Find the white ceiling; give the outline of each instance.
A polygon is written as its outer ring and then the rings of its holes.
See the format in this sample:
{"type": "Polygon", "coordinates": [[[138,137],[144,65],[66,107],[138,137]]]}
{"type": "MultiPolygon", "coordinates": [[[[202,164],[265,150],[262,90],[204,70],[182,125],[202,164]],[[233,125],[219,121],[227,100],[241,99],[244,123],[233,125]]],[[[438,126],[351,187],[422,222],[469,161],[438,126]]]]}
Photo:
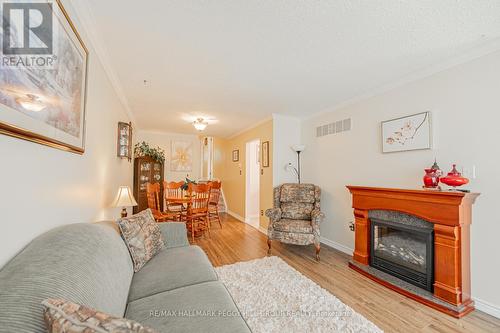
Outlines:
{"type": "Polygon", "coordinates": [[[219,121],[209,126],[205,133],[212,135],[228,136],[276,113],[303,117],[334,106],[435,64],[457,56],[500,37],[500,0],[416,0],[338,1],[256,0],[171,1],[161,0],[87,0],[95,21],[97,31],[139,128],[149,130],[184,133],[195,133],[194,127],[183,119],[187,116],[203,115],[215,118],[219,121]],[[145,87],[143,80],[149,80],[145,87]]]}

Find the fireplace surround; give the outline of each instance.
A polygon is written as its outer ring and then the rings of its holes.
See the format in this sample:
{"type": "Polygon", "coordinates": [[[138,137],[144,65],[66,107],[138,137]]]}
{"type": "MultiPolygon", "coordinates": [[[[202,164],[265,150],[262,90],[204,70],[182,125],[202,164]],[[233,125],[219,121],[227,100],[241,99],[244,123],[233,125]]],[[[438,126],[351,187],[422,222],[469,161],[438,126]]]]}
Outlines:
{"type": "MultiPolygon", "coordinates": [[[[354,209],[355,225],[355,247],[352,260],[348,265],[353,269],[375,281],[406,296],[438,310],[458,318],[474,310],[474,306],[470,293],[470,226],[472,218],[472,205],[479,194],[450,191],[435,191],[347,186],[352,195],[352,205],[354,209]],[[395,279],[378,268],[370,266],[373,255],[371,247],[373,241],[371,236],[372,225],[376,226],[378,221],[387,222],[388,218],[373,215],[377,210],[397,214],[401,213],[424,221],[432,228],[433,239],[432,262],[433,267],[431,288],[420,287],[414,287],[401,279],[395,279]]],[[[389,219],[392,224],[403,228],[406,224],[389,219]]],[[[426,264],[430,263],[426,256],[426,264]]]]}

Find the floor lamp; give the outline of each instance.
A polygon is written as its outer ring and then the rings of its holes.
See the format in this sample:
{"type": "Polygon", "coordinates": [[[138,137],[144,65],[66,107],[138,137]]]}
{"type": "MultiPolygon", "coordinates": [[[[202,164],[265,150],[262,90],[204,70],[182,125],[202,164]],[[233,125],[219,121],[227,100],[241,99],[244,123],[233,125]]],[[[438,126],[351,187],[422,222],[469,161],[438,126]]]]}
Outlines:
{"type": "Polygon", "coordinates": [[[305,150],[306,146],[304,145],[295,145],[291,147],[297,154],[297,172],[298,182],[300,185],[301,181],[301,173],[300,160],[300,156],[301,152],[305,150]]]}

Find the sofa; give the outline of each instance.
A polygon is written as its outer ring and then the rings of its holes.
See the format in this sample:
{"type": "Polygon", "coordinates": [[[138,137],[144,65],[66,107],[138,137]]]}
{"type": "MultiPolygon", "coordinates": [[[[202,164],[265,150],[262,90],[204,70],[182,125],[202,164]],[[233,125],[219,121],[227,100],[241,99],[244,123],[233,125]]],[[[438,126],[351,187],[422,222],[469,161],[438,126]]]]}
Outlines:
{"type": "Polygon", "coordinates": [[[0,333],[28,333],[47,332],[43,318],[42,300],[49,298],[61,298],[96,309],[109,314],[135,320],[160,332],[251,332],[223,283],[219,281],[216,273],[203,250],[197,246],[190,246],[186,234],[185,223],[164,223],[160,224],[166,247],[146,264],[140,271],[134,274],[132,260],[115,223],[111,222],[73,224],[57,227],[36,238],[0,270],[0,333]]]}

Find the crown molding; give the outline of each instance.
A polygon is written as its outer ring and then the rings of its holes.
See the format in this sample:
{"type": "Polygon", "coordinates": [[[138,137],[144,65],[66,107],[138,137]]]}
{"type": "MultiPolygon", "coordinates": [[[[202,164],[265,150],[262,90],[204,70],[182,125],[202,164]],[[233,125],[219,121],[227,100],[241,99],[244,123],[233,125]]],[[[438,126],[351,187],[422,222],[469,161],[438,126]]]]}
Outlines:
{"type": "Polygon", "coordinates": [[[274,119],[273,115],[266,117],[263,119],[237,132],[226,137],[224,138],[228,140],[229,140],[233,139],[238,136],[261,125],[270,121],[274,119]]]}
{"type": "Polygon", "coordinates": [[[500,37],[493,40],[466,52],[460,55],[427,67],[425,69],[414,72],[390,83],[375,88],[357,96],[344,101],[321,111],[301,117],[301,120],[307,120],[342,109],[373,97],[378,96],[395,89],[411,83],[434,75],[447,70],[472,61],[500,50],[500,37]]]}
{"type": "Polygon", "coordinates": [[[146,133],[160,135],[169,136],[173,136],[189,138],[198,138],[201,136],[197,134],[196,134],[174,132],[172,132],[157,130],[138,129],[137,132],[140,133],[146,133]]]}
{"type": "Polygon", "coordinates": [[[127,98],[123,90],[122,85],[111,64],[109,55],[99,34],[96,29],[97,25],[92,10],[88,1],[64,1],[64,7],[72,7],[84,32],[83,36],[87,38],[92,46],[118,98],[131,122],[136,124],[136,118],[132,112],[127,98]]]}

